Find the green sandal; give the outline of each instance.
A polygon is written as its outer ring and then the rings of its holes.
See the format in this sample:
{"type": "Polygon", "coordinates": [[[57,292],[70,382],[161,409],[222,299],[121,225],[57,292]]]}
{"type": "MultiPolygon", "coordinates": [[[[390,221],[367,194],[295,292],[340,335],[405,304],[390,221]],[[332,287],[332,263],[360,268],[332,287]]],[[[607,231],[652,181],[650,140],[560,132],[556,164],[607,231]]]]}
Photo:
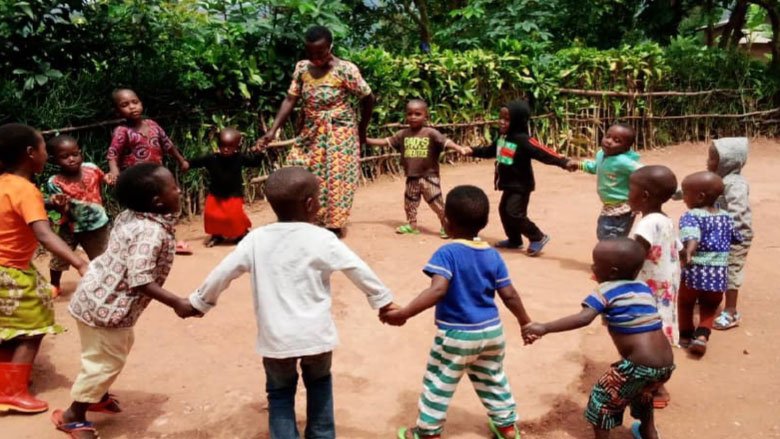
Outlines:
{"type": "Polygon", "coordinates": [[[501,432],[500,428],[504,427],[499,427],[494,423],[492,419],[488,419],[488,426],[490,430],[494,435],[498,439],[521,439],[519,428],[513,424],[512,427],[515,433],[513,437],[506,436],[501,432]]]}
{"type": "Polygon", "coordinates": [[[449,235],[446,232],[444,228],[441,228],[439,234],[440,238],[443,239],[450,239],[449,235]]]}
{"type": "Polygon", "coordinates": [[[396,234],[416,235],[420,233],[419,229],[413,227],[409,224],[403,224],[405,225],[399,226],[396,230],[396,234]]]}

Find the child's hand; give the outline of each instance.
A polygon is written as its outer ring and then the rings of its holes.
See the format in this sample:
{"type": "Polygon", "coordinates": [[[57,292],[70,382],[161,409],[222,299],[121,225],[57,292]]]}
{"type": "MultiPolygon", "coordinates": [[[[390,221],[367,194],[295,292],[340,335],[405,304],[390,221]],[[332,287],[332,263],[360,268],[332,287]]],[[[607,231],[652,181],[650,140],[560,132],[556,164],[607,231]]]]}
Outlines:
{"type": "Polygon", "coordinates": [[[580,167],[580,163],[578,161],[569,159],[566,164],[565,167],[567,171],[572,172],[578,171],[580,167]]]}
{"type": "Polygon", "coordinates": [[[395,326],[401,326],[406,323],[407,317],[404,315],[403,310],[398,304],[392,303],[380,309],[379,317],[381,322],[395,326]]]}
{"type": "Polygon", "coordinates": [[[190,169],[190,165],[188,161],[186,160],[182,160],[180,164],[180,169],[182,173],[186,172],[190,169]]]}
{"type": "Polygon", "coordinates": [[[178,317],[183,319],[196,316],[202,317],[202,313],[196,309],[192,306],[188,299],[182,297],[174,306],[173,308],[178,317]]]}
{"type": "Polygon", "coordinates": [[[473,153],[473,149],[470,147],[462,147],[459,151],[458,149],[459,154],[463,156],[468,156],[472,154],[473,153]]]}
{"type": "Polygon", "coordinates": [[[82,259],[80,264],[79,265],[75,267],[79,273],[82,277],[86,274],[89,264],[87,261],[82,259]]]}
{"type": "Polygon", "coordinates": [[[115,185],[118,177],[118,174],[114,173],[109,173],[104,175],[104,180],[107,184],[112,186],[115,185]]]}
{"type": "Polygon", "coordinates": [[[64,213],[68,210],[70,199],[69,195],[63,194],[54,194],[49,197],[50,203],[55,206],[55,207],[60,213],[64,213]]]}
{"type": "Polygon", "coordinates": [[[522,326],[521,330],[523,338],[525,344],[531,344],[542,337],[547,333],[546,327],[540,323],[532,322],[522,326]]]}

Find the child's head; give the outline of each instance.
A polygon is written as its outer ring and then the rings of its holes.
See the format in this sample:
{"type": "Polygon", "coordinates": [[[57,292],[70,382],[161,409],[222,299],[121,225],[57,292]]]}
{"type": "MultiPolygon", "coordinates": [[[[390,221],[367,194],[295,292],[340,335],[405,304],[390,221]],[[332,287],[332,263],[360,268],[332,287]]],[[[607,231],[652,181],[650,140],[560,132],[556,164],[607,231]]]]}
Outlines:
{"type": "Polygon", "coordinates": [[[593,264],[592,269],[594,276],[599,283],[610,281],[627,280],[632,280],[636,278],[640,271],[644,263],[646,252],[643,246],[636,240],[624,237],[601,240],[595,247],[592,253],[593,264]]]}
{"type": "Polygon", "coordinates": [[[219,153],[224,156],[231,156],[239,152],[241,143],[243,136],[237,129],[230,127],[224,129],[219,133],[218,142],[219,153]]]}
{"type": "Polygon", "coordinates": [[[180,200],[181,192],[172,173],[162,165],[147,162],[135,165],[128,168],[119,175],[116,185],[116,196],[119,203],[124,207],[133,211],[164,214],[178,213],[180,209],[180,200]]]}
{"type": "Polygon", "coordinates": [[[445,229],[450,236],[469,239],[476,237],[483,228],[487,225],[490,206],[487,195],[479,187],[468,185],[462,185],[454,188],[447,194],[445,202],[445,229]]]}
{"type": "Polygon", "coordinates": [[[124,88],[113,90],[112,97],[117,113],[123,118],[132,121],[136,121],[141,120],[144,108],[142,102],[133,90],[124,88]]]}
{"type": "Polygon", "coordinates": [[[265,194],[279,221],[284,222],[314,222],[317,214],[320,209],[319,196],[319,183],[315,175],[301,167],[289,167],[277,170],[270,175],[265,186],[265,194]]]}
{"type": "Polygon", "coordinates": [[[0,126],[0,172],[10,172],[22,168],[33,174],[42,172],[48,157],[43,138],[40,133],[33,128],[24,124],[10,123],[0,126]]]}
{"type": "Polygon", "coordinates": [[[49,140],[46,144],[46,149],[52,163],[60,168],[60,171],[65,174],[78,174],[83,161],[81,150],[75,138],[67,135],[59,135],[49,140]]]}
{"type": "Polygon", "coordinates": [[[660,165],[653,165],[649,166],[645,166],[633,172],[630,176],[628,202],[633,211],[639,212],[654,211],[660,210],[661,206],[673,196],[677,189],[677,180],[675,175],[668,167],[660,165]]]}
{"type": "Polygon", "coordinates": [[[500,134],[505,135],[510,133],[523,134],[529,134],[529,129],[528,125],[530,118],[530,106],[526,101],[518,100],[511,102],[505,106],[501,107],[499,114],[499,130],[500,134]]]}
{"type": "Polygon", "coordinates": [[[746,163],[748,153],[749,143],[747,137],[734,137],[730,138],[723,138],[714,140],[708,151],[707,170],[724,177],[730,174],[739,174],[746,163]]]}
{"type": "Polygon", "coordinates": [[[419,129],[426,124],[428,117],[428,105],[424,100],[418,99],[411,99],[406,106],[406,123],[413,129],[419,129]]]}
{"type": "Polygon", "coordinates": [[[687,176],[682,182],[683,200],[688,208],[696,208],[709,207],[713,206],[724,190],[724,184],[720,176],[712,172],[706,171],[702,171],[687,176]]]}
{"type": "Polygon", "coordinates": [[[326,65],[333,57],[331,52],[333,39],[332,34],[329,29],[323,26],[313,26],[308,29],[305,35],[305,46],[307,57],[312,64],[319,67],[326,65]]]}
{"type": "Polygon", "coordinates": [[[606,156],[611,156],[621,154],[629,150],[634,143],[635,133],[634,129],[630,125],[620,123],[610,126],[606,134],[602,140],[602,147],[606,156]]]}

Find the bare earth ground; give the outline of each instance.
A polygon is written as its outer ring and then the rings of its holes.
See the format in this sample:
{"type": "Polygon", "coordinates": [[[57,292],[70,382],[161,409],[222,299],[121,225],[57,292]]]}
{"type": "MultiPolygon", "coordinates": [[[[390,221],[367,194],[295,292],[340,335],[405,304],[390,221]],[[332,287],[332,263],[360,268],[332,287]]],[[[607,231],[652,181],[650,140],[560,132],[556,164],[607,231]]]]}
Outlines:
{"type": "MultiPolygon", "coordinates": [[[[113,387],[125,410],[120,416],[92,415],[104,438],[268,438],[264,380],[260,359],[254,351],[255,326],[247,278],[235,282],[214,311],[202,320],[179,321],[171,310],[154,303],[136,326],[136,343],[126,368],[113,387]]],[[[780,187],[775,176],[780,170],[780,143],[763,140],[754,142],[746,172],[751,185],[756,237],[750,256],[740,309],[745,317],[742,327],[714,335],[707,356],[699,362],[676,350],[677,369],[669,385],[673,402],[656,416],[664,438],[780,438],[780,355],[777,348],[780,324],[776,316],[780,302],[772,271],[780,257],[780,235],[775,230],[780,217],[780,187]]],[[[340,274],[333,279],[334,311],[342,340],[334,358],[336,417],[339,438],[393,437],[396,427],[414,423],[417,397],[434,330],[431,310],[398,329],[381,325],[357,289],[340,274]]],[[[590,251],[595,241],[595,222],[599,209],[594,178],[536,164],[538,187],[531,204],[530,215],[553,238],[542,257],[534,259],[515,252],[504,252],[513,279],[534,319],[545,320],[578,310],[580,301],[593,285],[589,278],[590,251]]],[[[522,419],[521,426],[525,438],[588,438],[592,434],[581,416],[591,384],[617,356],[604,327],[597,323],[577,332],[549,336],[531,347],[524,347],[515,320],[502,308],[508,341],[506,367],[522,419]]],[[[359,190],[347,241],[397,294],[397,301],[407,302],[429,283],[419,269],[442,242],[435,234],[439,227],[429,209],[422,205],[420,221],[428,233],[414,237],[397,237],[392,231],[403,219],[402,201],[403,179],[386,177],[359,190]]],[[[72,330],[61,336],[47,337],[36,365],[33,390],[57,409],[69,403],[69,388],[79,368],[79,342],[73,321],[66,312],[67,297],[57,300],[57,319],[72,330]]],[[[202,226],[198,222],[181,226],[178,234],[194,243],[195,256],[178,257],[166,286],[180,295],[189,294],[230,248],[202,248],[202,226]]],[[[489,438],[484,411],[468,382],[462,382],[453,402],[445,432],[451,438],[489,438]]],[[[444,167],[442,176],[446,191],[457,184],[474,183],[489,192],[492,206],[491,221],[482,238],[493,241],[503,237],[496,211],[499,193],[492,191],[492,162],[444,167]]],[[[680,178],[704,167],[706,144],[685,144],[644,154],[644,163],[670,165],[680,178]]],[[[48,413],[32,416],[0,416],[0,438],[65,438],[52,427],[48,413]]],[[[274,220],[265,202],[251,206],[255,226],[274,220]]],[[[677,219],[685,208],[680,202],[669,202],[666,213],[677,219]]],[[[67,295],[75,288],[76,276],[70,271],[64,284],[67,295]]],[[[305,393],[301,386],[298,412],[303,426],[305,393]]],[[[630,438],[629,430],[619,427],[613,437],[630,438]]]]}

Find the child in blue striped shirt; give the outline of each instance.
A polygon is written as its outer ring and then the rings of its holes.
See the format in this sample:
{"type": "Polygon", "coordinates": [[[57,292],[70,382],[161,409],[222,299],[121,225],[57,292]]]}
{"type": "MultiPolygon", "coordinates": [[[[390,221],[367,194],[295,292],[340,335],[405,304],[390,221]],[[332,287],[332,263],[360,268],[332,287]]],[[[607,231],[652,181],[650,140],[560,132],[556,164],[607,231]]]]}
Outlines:
{"type": "Polygon", "coordinates": [[[630,406],[632,417],[638,420],[631,427],[635,439],[658,438],[654,423],[653,392],[669,380],[674,369],[672,349],[662,331],[662,324],[653,293],[644,282],[635,280],[644,263],[646,251],[640,243],[628,238],[615,238],[598,242],[593,251],[593,272],[599,284],[595,291],[585,298],[580,312],[548,323],[531,323],[522,327],[524,341],[528,344],[549,333],[568,331],[586,326],[601,314],[616,347],[622,359],[612,365],[593,387],[585,413],[586,420],[592,424],[596,439],[609,438],[610,430],[622,424],[625,408],[630,406]]]}

